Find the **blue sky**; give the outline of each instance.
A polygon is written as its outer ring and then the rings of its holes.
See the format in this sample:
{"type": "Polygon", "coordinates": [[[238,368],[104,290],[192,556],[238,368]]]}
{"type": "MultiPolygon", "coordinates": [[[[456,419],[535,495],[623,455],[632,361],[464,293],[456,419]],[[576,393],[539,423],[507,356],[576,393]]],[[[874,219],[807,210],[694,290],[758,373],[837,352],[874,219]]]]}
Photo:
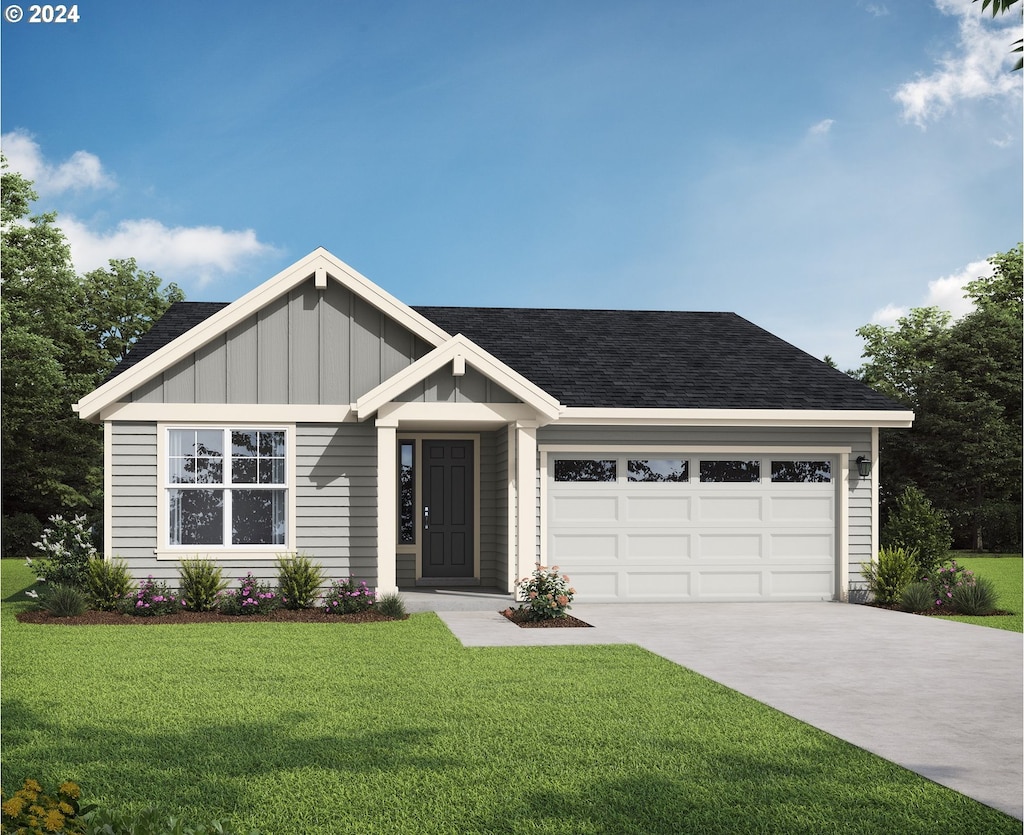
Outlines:
{"type": "Polygon", "coordinates": [[[1009,44],[1020,36],[1020,14],[993,19],[967,0],[794,0],[739,4],[677,0],[379,1],[309,0],[305,3],[85,0],[76,23],[0,22],[0,144],[12,167],[36,181],[39,210],[57,210],[80,271],[126,256],[183,287],[189,299],[231,301],[320,245],[409,304],[733,310],[816,356],[832,355],[843,369],[860,365],[859,325],[891,321],[907,308],[932,303],[963,313],[961,285],[1022,238],[1022,73],[1010,73],[1009,44]]]}

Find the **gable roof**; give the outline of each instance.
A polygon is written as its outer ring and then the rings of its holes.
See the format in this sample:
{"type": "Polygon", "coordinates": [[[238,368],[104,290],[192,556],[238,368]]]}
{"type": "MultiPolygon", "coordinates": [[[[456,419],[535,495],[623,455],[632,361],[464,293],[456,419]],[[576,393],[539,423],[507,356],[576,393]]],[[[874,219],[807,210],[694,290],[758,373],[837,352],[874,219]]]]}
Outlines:
{"type": "Polygon", "coordinates": [[[735,409],[906,411],[904,407],[734,313],[653,311],[443,307],[415,307],[417,311],[450,333],[461,333],[568,406],[602,408],[735,409]]]}

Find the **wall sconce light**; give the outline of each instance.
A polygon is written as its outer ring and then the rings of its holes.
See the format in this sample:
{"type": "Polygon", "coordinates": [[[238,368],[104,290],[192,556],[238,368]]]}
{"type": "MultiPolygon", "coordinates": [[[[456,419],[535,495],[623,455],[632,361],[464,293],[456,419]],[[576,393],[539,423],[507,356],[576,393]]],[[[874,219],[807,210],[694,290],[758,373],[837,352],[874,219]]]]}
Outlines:
{"type": "Polygon", "coordinates": [[[871,475],[872,464],[871,460],[862,455],[856,458],[857,469],[860,476],[863,477],[867,477],[871,475]]]}

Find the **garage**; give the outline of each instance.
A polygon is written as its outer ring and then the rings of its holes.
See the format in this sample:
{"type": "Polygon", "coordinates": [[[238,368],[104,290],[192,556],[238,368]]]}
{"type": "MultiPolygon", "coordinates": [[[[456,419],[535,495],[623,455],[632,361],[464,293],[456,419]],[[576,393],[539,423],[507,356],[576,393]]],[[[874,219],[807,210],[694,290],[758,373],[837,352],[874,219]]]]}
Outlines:
{"type": "Polygon", "coordinates": [[[590,602],[631,601],[674,601],[829,600],[834,598],[837,549],[836,491],[840,481],[839,456],[812,452],[680,452],[547,452],[542,480],[546,497],[542,500],[545,560],[569,575],[580,599],[590,602]]]}

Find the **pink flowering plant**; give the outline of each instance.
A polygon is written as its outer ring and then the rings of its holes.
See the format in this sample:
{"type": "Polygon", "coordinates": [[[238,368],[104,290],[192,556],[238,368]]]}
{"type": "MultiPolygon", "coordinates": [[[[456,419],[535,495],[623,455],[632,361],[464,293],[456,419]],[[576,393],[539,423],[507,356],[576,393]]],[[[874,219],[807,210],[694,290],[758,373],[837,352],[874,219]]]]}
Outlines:
{"type": "Polygon", "coordinates": [[[559,566],[546,567],[537,562],[531,576],[516,581],[520,596],[524,603],[520,610],[527,612],[530,620],[540,620],[566,617],[577,590],[570,585],[569,575],[559,574],[559,566]]]}
{"type": "Polygon", "coordinates": [[[948,565],[940,565],[930,576],[922,579],[930,583],[935,609],[947,610],[955,608],[954,597],[958,588],[971,587],[977,585],[977,579],[972,571],[952,560],[948,565]]]}
{"type": "Polygon", "coordinates": [[[330,614],[350,614],[365,611],[372,607],[375,601],[375,593],[367,585],[365,581],[357,582],[351,578],[333,582],[328,592],[323,598],[325,611],[330,614]]]}
{"type": "Polygon", "coordinates": [[[122,599],[120,606],[123,612],[137,616],[146,617],[174,613],[179,607],[178,596],[170,590],[165,582],[155,580],[151,574],[147,579],[139,583],[137,591],[122,599]]]}
{"type": "Polygon", "coordinates": [[[269,584],[260,581],[250,572],[240,580],[238,588],[224,598],[222,602],[222,609],[228,614],[250,616],[248,615],[266,614],[279,607],[279,595],[269,584]]]}

